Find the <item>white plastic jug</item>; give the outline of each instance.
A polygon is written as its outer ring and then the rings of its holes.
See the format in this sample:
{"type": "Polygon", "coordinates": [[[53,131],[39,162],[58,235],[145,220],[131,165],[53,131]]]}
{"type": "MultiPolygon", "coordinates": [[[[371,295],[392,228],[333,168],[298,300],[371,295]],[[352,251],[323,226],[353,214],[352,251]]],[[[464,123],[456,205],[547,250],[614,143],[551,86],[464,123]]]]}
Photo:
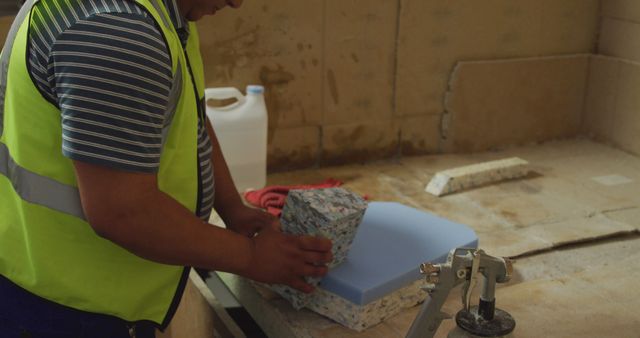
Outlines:
{"type": "Polygon", "coordinates": [[[214,129],[233,179],[238,191],[243,192],[248,189],[259,189],[264,187],[266,182],[267,134],[268,121],[263,86],[248,85],[246,97],[237,89],[232,87],[218,88],[209,88],[205,90],[205,102],[211,99],[220,100],[234,98],[238,101],[223,107],[207,107],[206,113],[214,129]]]}

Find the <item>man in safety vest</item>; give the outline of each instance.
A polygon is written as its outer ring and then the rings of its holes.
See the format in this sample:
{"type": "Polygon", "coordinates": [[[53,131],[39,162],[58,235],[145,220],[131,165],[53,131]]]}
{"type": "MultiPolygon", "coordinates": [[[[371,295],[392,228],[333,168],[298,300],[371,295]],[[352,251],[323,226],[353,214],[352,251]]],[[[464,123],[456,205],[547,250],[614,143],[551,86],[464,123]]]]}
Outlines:
{"type": "Polygon", "coordinates": [[[279,231],[277,220],[260,211],[243,206],[206,115],[203,102],[204,76],[195,21],[227,6],[239,7],[243,0],[26,0],[10,31],[0,59],[0,337],[153,337],[155,328],[166,328],[180,299],[189,267],[232,272],[261,282],[286,284],[308,293],[314,288],[303,280],[305,276],[324,276],[331,258],[331,241],[313,237],[285,235],[279,231]],[[222,216],[227,230],[206,223],[213,207],[222,216]]]}

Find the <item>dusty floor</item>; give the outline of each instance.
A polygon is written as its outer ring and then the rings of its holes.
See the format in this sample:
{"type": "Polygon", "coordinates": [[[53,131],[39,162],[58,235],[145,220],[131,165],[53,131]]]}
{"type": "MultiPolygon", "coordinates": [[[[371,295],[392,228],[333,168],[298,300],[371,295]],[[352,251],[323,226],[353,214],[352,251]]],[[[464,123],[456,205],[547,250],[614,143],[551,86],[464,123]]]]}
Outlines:
{"type": "MultiPolygon", "coordinates": [[[[640,159],[615,149],[585,140],[573,140],[472,155],[446,155],[409,158],[398,161],[282,173],[269,176],[269,184],[314,183],[328,177],[344,180],[346,187],[376,200],[397,201],[471,226],[480,236],[480,247],[490,254],[516,257],[514,280],[497,290],[497,306],[510,312],[518,322],[514,337],[640,337],[640,291],[637,287],[640,273],[640,159]],[[479,188],[439,198],[429,195],[422,190],[437,170],[516,155],[531,162],[534,173],[527,178],[479,188]]],[[[279,337],[404,337],[418,310],[416,306],[362,333],[355,333],[309,311],[295,311],[281,299],[264,300],[246,281],[230,275],[222,275],[230,289],[270,336],[279,337]]],[[[453,290],[443,309],[453,315],[461,306],[459,290],[453,290]]],[[[437,335],[443,338],[454,323],[445,320],[437,335]]]]}

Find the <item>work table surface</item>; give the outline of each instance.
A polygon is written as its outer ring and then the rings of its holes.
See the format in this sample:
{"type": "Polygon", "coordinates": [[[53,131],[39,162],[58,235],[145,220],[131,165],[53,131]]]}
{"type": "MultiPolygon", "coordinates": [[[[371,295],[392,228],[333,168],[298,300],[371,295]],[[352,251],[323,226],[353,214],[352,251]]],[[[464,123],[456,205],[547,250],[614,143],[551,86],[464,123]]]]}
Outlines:
{"type": "MultiPolygon", "coordinates": [[[[481,248],[491,255],[515,257],[513,280],[496,290],[497,307],[507,311],[517,320],[513,337],[638,337],[640,330],[640,290],[637,286],[640,271],[640,159],[610,147],[584,140],[574,140],[472,155],[444,155],[408,158],[391,162],[297,171],[270,175],[269,184],[315,183],[331,177],[344,181],[347,188],[376,200],[399,202],[470,226],[478,233],[481,248]],[[424,192],[424,188],[435,172],[453,167],[503,158],[517,156],[529,161],[535,173],[523,179],[491,185],[438,198],[424,192]]],[[[298,337],[404,337],[418,312],[419,306],[411,308],[363,332],[355,332],[308,310],[296,311],[283,299],[258,291],[249,280],[230,274],[220,273],[223,282],[268,336],[281,338],[298,337]]],[[[462,307],[460,287],[450,293],[443,311],[453,315],[462,307]]],[[[436,337],[445,337],[454,326],[453,320],[444,320],[436,337]]],[[[477,302],[478,287],[473,299],[477,302]]]]}

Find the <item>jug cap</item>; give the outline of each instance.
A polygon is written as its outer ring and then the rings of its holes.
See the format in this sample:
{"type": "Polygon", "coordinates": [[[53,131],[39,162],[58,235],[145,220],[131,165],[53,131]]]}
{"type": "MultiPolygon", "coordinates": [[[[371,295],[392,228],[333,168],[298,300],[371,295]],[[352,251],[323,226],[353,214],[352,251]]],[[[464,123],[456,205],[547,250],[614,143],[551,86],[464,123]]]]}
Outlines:
{"type": "Polygon", "coordinates": [[[250,85],[248,86],[247,87],[247,94],[263,94],[264,92],[264,87],[260,85],[250,85]]]}

